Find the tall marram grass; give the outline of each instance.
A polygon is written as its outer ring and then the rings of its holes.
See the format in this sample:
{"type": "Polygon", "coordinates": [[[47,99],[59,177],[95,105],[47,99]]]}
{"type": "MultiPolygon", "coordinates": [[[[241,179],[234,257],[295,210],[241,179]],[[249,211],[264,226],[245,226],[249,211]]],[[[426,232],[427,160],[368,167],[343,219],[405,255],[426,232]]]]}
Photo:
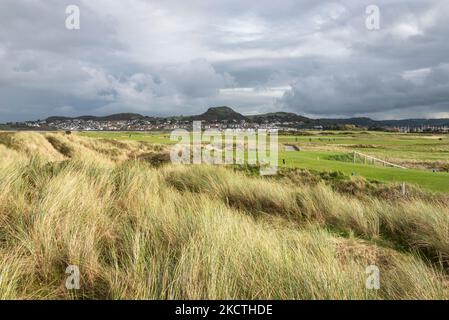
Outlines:
{"type": "Polygon", "coordinates": [[[142,154],[161,152],[162,148],[140,143],[107,141],[57,134],[19,133],[0,136],[0,299],[202,299],[445,299],[449,297],[447,266],[449,242],[449,211],[447,207],[420,202],[384,202],[380,200],[362,200],[340,194],[322,184],[312,187],[293,187],[280,181],[248,177],[225,168],[202,166],[166,166],[160,169],[138,160],[142,154]],[[81,273],[81,290],[69,292],[65,287],[67,265],[77,265],[81,273]],[[365,268],[372,264],[379,266],[381,279],[380,290],[367,290],[365,268]]]}

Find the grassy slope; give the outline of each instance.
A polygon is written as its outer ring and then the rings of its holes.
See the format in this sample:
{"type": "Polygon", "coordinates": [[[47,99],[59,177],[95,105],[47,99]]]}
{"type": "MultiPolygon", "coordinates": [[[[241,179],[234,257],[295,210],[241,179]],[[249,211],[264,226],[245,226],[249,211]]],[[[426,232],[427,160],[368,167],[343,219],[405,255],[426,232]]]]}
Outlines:
{"type": "Polygon", "coordinates": [[[190,299],[423,299],[449,298],[449,291],[446,265],[449,259],[449,209],[446,204],[411,198],[408,202],[357,198],[340,194],[322,184],[314,186],[295,186],[286,182],[250,177],[222,168],[203,166],[168,166],[158,169],[136,159],[136,153],[162,150],[132,141],[126,143],[54,134],[20,133],[0,138],[0,264],[2,268],[0,298],[23,298],[190,299]],[[66,265],[78,265],[81,273],[81,291],[69,292],[64,287],[66,265]],[[365,289],[366,266],[376,264],[381,270],[381,290],[375,291],[365,289]]]}
{"type": "Polygon", "coordinates": [[[172,144],[176,143],[170,140],[170,133],[153,133],[131,132],[82,132],[78,135],[89,137],[113,139],[129,141],[142,141],[151,143],[166,144],[172,144]]]}
{"type": "MultiPolygon", "coordinates": [[[[281,145],[287,143],[299,144],[301,147],[324,148],[331,146],[337,148],[342,151],[318,151],[282,152],[280,156],[280,165],[282,165],[282,159],[286,159],[286,165],[290,167],[329,171],[340,171],[348,175],[354,173],[372,180],[401,183],[411,183],[426,189],[439,192],[449,192],[449,173],[434,173],[429,170],[405,170],[342,162],[326,159],[331,155],[357,150],[364,153],[382,158],[395,160],[399,159],[426,160],[432,161],[441,160],[449,161],[449,137],[445,135],[438,136],[424,135],[419,136],[415,135],[388,133],[372,133],[336,132],[336,134],[329,135],[299,136],[280,136],[279,141],[281,145]],[[375,148],[356,148],[357,145],[377,146],[375,148]]],[[[122,140],[144,141],[152,143],[171,144],[168,133],[150,133],[98,132],[86,132],[81,135],[122,140]]]]}
{"type": "Polygon", "coordinates": [[[340,154],[354,150],[395,162],[403,160],[408,161],[449,161],[449,135],[418,135],[387,133],[338,133],[333,135],[303,136],[299,137],[287,136],[280,138],[281,143],[298,143],[299,145],[315,149],[333,147],[337,151],[310,151],[280,154],[281,158],[286,159],[288,166],[318,170],[341,171],[346,174],[356,173],[369,179],[387,182],[411,183],[429,190],[441,192],[449,192],[449,173],[434,173],[429,170],[407,170],[329,160],[330,155],[340,154]]]}
{"type": "Polygon", "coordinates": [[[297,143],[304,146],[321,147],[325,147],[329,146],[342,149],[342,151],[355,150],[385,159],[434,160],[449,160],[449,135],[420,135],[399,134],[387,133],[350,133],[346,134],[338,133],[333,135],[298,136],[300,137],[290,136],[284,136],[280,138],[280,143],[297,143]],[[363,148],[359,147],[364,144],[363,148]]]}
{"type": "Polygon", "coordinates": [[[281,152],[280,157],[280,166],[282,163],[282,159],[286,159],[286,166],[323,171],[340,171],[348,175],[356,174],[367,178],[368,179],[387,182],[392,182],[403,183],[401,182],[411,183],[429,190],[440,192],[449,192],[449,173],[434,173],[430,171],[407,169],[407,170],[395,168],[359,164],[355,164],[348,162],[329,160],[326,159],[331,155],[340,154],[335,152],[281,152]]]}

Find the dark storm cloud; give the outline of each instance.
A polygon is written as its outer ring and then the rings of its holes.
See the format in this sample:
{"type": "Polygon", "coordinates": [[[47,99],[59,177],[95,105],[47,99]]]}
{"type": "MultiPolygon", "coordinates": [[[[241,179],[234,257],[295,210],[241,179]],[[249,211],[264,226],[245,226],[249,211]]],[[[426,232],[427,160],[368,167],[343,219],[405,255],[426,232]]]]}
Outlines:
{"type": "Polygon", "coordinates": [[[0,5],[0,121],[32,119],[55,115],[102,114],[127,111],[158,115],[199,113],[209,106],[227,104],[244,113],[284,110],[322,117],[364,115],[380,118],[449,116],[449,18],[449,4],[444,0],[400,1],[396,0],[320,2],[310,0],[252,1],[233,0],[217,1],[131,0],[127,1],[43,0],[39,1],[3,0],[0,5]],[[71,32],[65,28],[65,7],[70,4],[78,5],[81,10],[81,30],[71,32]],[[381,30],[370,31],[365,28],[365,7],[370,4],[379,5],[381,12],[381,30]]]}
{"type": "Polygon", "coordinates": [[[319,116],[336,115],[334,116],[373,115],[380,114],[387,115],[392,113],[396,115],[401,114],[406,117],[412,108],[413,113],[422,117],[426,117],[433,112],[447,112],[449,108],[449,64],[429,69],[417,70],[400,75],[392,73],[381,73],[373,72],[365,73],[360,71],[348,72],[340,74],[320,75],[315,75],[303,78],[295,83],[292,90],[284,95],[283,100],[286,105],[295,106],[305,113],[319,116]],[[417,113],[416,107],[422,107],[421,112],[417,113]]]}

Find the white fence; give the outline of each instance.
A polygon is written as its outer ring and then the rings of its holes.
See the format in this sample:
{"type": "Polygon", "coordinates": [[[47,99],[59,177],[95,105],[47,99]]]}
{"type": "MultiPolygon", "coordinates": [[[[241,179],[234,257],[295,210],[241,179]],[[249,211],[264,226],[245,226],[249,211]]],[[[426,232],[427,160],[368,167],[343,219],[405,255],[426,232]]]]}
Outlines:
{"type": "Polygon", "coordinates": [[[389,166],[397,168],[405,169],[409,169],[408,168],[386,161],[379,159],[375,157],[364,154],[357,151],[354,151],[353,154],[353,160],[355,164],[357,156],[363,159],[364,159],[364,163],[366,164],[371,162],[372,164],[379,163],[380,163],[385,166],[389,166]]]}

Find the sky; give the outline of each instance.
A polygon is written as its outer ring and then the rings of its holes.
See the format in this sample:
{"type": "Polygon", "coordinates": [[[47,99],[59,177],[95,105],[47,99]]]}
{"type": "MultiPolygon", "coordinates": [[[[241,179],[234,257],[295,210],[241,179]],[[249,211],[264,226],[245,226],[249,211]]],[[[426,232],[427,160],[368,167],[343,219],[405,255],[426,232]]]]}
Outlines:
{"type": "Polygon", "coordinates": [[[281,111],[296,113],[314,118],[368,116],[374,119],[425,118],[449,117],[449,0],[345,0],[336,2],[308,0],[179,0],[0,0],[0,122],[32,120],[55,116],[104,115],[122,112],[130,112],[157,116],[198,114],[213,106],[228,106],[245,115],[281,111]],[[80,29],[70,30],[66,25],[68,5],[77,5],[80,11],[80,29]],[[366,11],[371,4],[379,9],[379,23],[373,31],[373,11],[366,11]]]}

